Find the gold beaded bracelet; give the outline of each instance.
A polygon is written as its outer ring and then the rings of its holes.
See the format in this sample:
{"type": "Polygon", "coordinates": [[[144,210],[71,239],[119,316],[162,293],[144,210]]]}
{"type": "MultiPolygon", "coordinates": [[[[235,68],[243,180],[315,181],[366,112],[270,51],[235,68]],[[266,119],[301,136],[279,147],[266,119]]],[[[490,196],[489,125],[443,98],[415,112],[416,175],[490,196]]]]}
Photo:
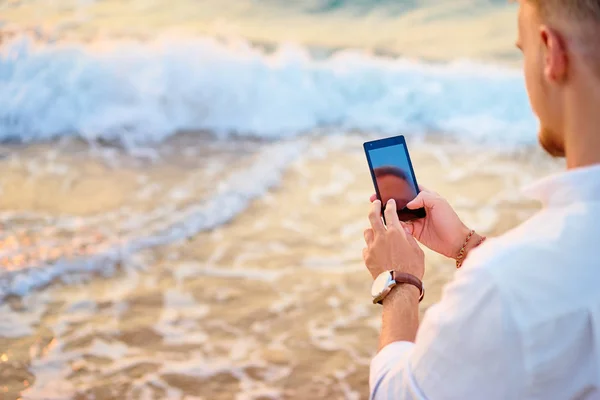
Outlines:
{"type": "MultiPolygon", "coordinates": [[[[471,230],[467,236],[463,245],[460,250],[458,255],[456,259],[456,267],[457,269],[461,268],[462,265],[467,254],[466,252],[466,248],[473,235],[475,234],[475,230],[471,230]]],[[[480,245],[486,240],[486,236],[482,236],[481,238],[474,248],[479,246],[480,245]]]]}

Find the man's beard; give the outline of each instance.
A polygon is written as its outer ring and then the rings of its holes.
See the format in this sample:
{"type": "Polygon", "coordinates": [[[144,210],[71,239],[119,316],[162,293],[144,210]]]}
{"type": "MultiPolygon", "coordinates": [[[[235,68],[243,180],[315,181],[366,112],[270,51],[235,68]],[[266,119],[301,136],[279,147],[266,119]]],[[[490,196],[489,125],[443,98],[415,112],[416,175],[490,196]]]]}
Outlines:
{"type": "Polygon", "coordinates": [[[539,137],[539,141],[543,149],[553,157],[565,157],[565,152],[564,143],[561,143],[556,139],[558,135],[554,132],[549,129],[542,127],[540,130],[538,137],[539,137]]]}

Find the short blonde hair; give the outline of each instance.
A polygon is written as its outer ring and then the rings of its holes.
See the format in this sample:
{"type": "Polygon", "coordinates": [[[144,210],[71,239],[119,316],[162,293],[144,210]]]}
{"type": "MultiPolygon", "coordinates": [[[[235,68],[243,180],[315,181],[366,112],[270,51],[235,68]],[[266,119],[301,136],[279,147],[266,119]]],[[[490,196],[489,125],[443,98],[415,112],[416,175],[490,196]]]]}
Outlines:
{"type": "Polygon", "coordinates": [[[596,77],[600,78],[600,0],[521,0],[527,2],[537,8],[542,19],[549,22],[561,20],[567,23],[571,26],[571,37],[577,41],[580,54],[588,61],[588,65],[596,77]]]}
{"type": "Polygon", "coordinates": [[[600,0],[525,0],[537,7],[543,18],[549,18],[560,15],[563,18],[600,23],[600,0]]]}

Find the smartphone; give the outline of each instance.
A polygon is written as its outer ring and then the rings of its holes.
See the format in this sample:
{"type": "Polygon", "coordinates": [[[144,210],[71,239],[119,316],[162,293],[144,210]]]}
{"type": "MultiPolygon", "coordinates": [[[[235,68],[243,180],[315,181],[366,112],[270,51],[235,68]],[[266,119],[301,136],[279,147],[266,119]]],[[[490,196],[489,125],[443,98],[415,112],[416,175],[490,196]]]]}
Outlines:
{"type": "Polygon", "coordinates": [[[396,200],[398,217],[402,222],[426,217],[425,209],[410,210],[405,206],[418,195],[419,189],[404,136],[393,137],[367,142],[363,145],[377,197],[381,201],[384,208],[388,200],[392,198],[396,200]]]}

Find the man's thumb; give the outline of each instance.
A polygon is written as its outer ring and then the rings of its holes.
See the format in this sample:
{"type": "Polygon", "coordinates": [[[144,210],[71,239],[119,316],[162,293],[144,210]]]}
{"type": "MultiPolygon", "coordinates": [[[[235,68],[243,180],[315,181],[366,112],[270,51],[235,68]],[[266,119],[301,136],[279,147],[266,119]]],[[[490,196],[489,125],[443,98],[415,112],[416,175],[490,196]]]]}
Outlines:
{"type": "Polygon", "coordinates": [[[426,207],[425,206],[425,200],[426,192],[420,192],[415,199],[414,199],[408,203],[407,203],[406,207],[409,209],[413,210],[426,207]]]}

